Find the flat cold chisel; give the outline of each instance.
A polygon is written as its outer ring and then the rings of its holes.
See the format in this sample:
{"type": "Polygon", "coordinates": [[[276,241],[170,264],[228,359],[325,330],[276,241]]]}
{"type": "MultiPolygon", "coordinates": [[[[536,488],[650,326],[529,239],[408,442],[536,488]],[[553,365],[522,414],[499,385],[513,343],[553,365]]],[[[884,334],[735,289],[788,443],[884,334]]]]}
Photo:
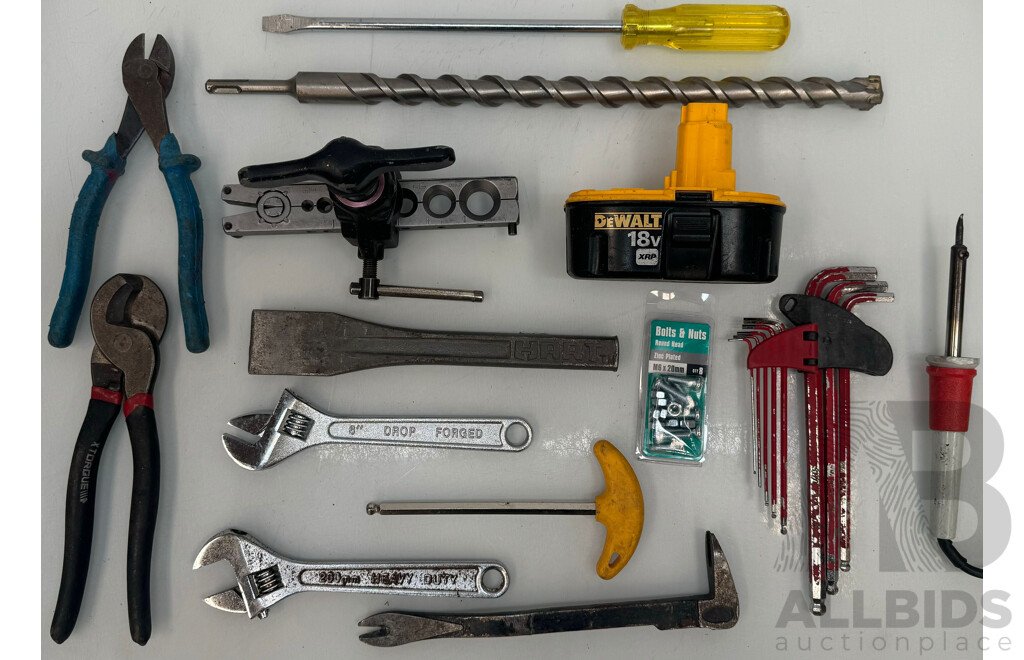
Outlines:
{"type": "Polygon", "coordinates": [[[253,310],[248,372],[255,375],[302,375],[329,376],[378,367],[401,365],[443,365],[618,370],[618,341],[616,337],[580,337],[533,334],[502,334],[424,331],[380,325],[330,312],[302,312],[267,310],[253,310]]]}

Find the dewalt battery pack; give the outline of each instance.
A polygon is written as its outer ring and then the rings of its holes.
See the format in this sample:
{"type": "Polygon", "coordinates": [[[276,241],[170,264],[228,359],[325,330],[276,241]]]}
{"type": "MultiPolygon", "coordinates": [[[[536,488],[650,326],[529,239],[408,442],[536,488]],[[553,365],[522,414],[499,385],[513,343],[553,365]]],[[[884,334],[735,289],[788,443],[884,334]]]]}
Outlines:
{"type": "Polygon", "coordinates": [[[567,272],[574,278],[689,281],[770,282],[777,278],[784,205],[776,195],[735,191],[735,171],[731,169],[732,131],[725,104],[702,103],[683,106],[678,132],[676,168],[666,179],[663,190],[636,189],[582,190],[571,194],[564,205],[567,225],[567,272]]]}

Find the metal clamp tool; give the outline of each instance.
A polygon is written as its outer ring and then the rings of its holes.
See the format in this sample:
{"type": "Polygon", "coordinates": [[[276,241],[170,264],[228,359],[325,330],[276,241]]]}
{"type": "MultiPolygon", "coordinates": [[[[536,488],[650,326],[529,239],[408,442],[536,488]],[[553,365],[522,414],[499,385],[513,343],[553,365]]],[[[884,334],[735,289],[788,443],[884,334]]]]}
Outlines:
{"type": "Polygon", "coordinates": [[[216,535],[203,546],[194,563],[193,570],[224,560],[230,563],[236,572],[237,586],[207,597],[204,601],[212,607],[233,613],[245,613],[251,618],[266,618],[270,607],[292,594],[315,591],[434,596],[465,598],[497,598],[508,589],[508,571],[502,564],[492,561],[370,562],[306,562],[289,559],[279,555],[245,532],[228,529],[216,535]]]}
{"type": "Polygon", "coordinates": [[[515,177],[464,178],[408,181],[400,179],[402,171],[438,170],[455,162],[454,152],[450,147],[440,146],[405,149],[384,149],[363,144],[349,137],[334,139],[321,150],[298,160],[244,167],[238,172],[239,183],[222,186],[222,200],[229,204],[252,207],[256,210],[223,218],[223,231],[232,237],[297,233],[340,233],[357,248],[363,263],[363,277],[350,285],[350,293],[362,299],[377,299],[382,296],[482,302],[484,293],[477,291],[382,285],[377,276],[377,262],[383,258],[385,248],[397,247],[401,230],[501,226],[515,236],[519,220],[518,185],[515,177]]]}
{"type": "Polygon", "coordinates": [[[525,449],[532,441],[532,429],[526,420],[518,418],[381,418],[332,416],[317,409],[285,389],[274,413],[255,413],[230,419],[230,425],[259,437],[255,442],[249,442],[228,434],[221,436],[227,454],[239,465],[249,470],[259,470],[270,467],[299,451],[313,446],[327,444],[363,444],[505,451],[515,452],[525,449]]]}

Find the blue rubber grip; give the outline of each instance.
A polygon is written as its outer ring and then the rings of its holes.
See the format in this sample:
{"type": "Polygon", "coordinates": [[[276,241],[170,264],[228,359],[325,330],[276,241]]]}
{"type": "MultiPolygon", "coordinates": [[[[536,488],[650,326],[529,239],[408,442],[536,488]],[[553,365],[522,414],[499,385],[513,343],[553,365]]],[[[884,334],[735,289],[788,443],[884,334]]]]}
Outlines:
{"type": "Polygon", "coordinates": [[[115,182],[125,171],[125,160],[117,155],[115,137],[112,133],[100,152],[85,150],[81,156],[91,165],[91,172],[82,187],[72,213],[63,279],[58,299],[51,317],[49,326],[48,341],[54,347],[62,348],[71,344],[86,297],[91,272],[96,234],[103,207],[115,182]]]}
{"type": "Polygon", "coordinates": [[[176,211],[179,236],[178,269],[178,287],[187,347],[190,352],[201,353],[209,347],[209,331],[202,285],[203,221],[198,198],[190,176],[201,166],[201,161],[194,155],[182,154],[175,136],[169,133],[161,141],[159,152],[159,166],[165,177],[176,211]]]}

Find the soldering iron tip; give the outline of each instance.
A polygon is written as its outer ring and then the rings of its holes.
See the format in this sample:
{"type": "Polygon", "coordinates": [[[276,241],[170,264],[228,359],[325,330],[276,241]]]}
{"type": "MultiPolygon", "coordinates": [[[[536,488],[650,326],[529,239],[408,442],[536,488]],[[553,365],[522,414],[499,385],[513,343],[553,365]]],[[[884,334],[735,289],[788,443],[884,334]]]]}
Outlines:
{"type": "Polygon", "coordinates": [[[956,245],[963,245],[964,221],[964,216],[965,215],[961,214],[957,222],[956,229],[956,245]]]}

